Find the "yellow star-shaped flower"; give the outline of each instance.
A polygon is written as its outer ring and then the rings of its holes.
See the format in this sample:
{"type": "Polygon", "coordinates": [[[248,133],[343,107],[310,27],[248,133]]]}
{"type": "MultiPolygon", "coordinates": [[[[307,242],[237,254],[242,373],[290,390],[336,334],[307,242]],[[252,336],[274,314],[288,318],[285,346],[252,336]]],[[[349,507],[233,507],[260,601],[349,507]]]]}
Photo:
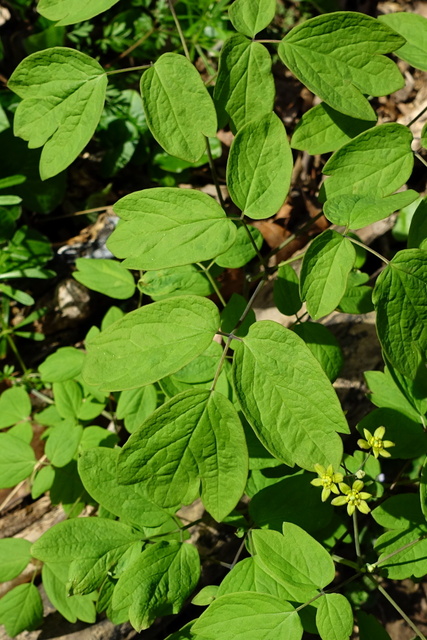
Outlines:
{"type": "Polygon", "coordinates": [[[319,477],[312,480],[311,484],[315,486],[323,486],[321,497],[322,502],[327,500],[331,492],[338,494],[340,493],[336,484],[342,482],[344,476],[340,473],[334,473],[332,465],[329,465],[327,469],[319,464],[315,464],[314,467],[319,477]]]}
{"type": "Polygon", "coordinates": [[[336,506],[339,506],[347,504],[347,511],[350,516],[355,512],[356,508],[363,513],[366,514],[370,512],[370,508],[366,502],[366,500],[373,496],[372,494],[362,491],[364,484],[361,480],[356,480],[351,487],[344,483],[339,483],[339,488],[344,495],[341,495],[333,499],[331,503],[336,506]]]}
{"type": "Polygon", "coordinates": [[[383,440],[385,432],[385,427],[380,425],[375,431],[373,435],[366,429],[363,430],[366,439],[359,439],[357,443],[360,448],[365,449],[372,449],[373,456],[374,455],[376,459],[380,456],[385,457],[390,457],[390,453],[384,449],[395,446],[395,443],[388,440],[383,440]]]}

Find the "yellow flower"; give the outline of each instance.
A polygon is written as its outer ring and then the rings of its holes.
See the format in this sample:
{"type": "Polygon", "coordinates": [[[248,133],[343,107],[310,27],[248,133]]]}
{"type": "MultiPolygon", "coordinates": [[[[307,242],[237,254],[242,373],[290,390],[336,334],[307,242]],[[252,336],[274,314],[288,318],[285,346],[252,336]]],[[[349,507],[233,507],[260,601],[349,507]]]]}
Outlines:
{"type": "Polygon", "coordinates": [[[396,446],[393,442],[387,440],[383,440],[385,432],[385,427],[380,425],[375,431],[373,435],[366,429],[363,429],[366,440],[360,438],[357,443],[360,448],[365,449],[371,449],[376,459],[380,456],[386,457],[390,457],[390,453],[384,449],[396,446]]]}
{"type": "Polygon", "coordinates": [[[323,502],[327,500],[331,492],[339,495],[339,491],[336,484],[342,482],[344,476],[340,473],[334,473],[332,465],[329,465],[326,470],[321,464],[315,464],[314,467],[319,477],[311,481],[311,484],[315,486],[323,486],[321,497],[321,499],[323,502]]]}
{"type": "Polygon", "coordinates": [[[356,508],[364,514],[370,513],[370,509],[365,500],[366,500],[373,496],[369,493],[362,491],[364,484],[361,480],[356,480],[351,487],[344,483],[339,483],[339,488],[344,495],[340,495],[332,500],[332,505],[339,506],[347,504],[347,511],[349,515],[353,514],[356,508]]]}

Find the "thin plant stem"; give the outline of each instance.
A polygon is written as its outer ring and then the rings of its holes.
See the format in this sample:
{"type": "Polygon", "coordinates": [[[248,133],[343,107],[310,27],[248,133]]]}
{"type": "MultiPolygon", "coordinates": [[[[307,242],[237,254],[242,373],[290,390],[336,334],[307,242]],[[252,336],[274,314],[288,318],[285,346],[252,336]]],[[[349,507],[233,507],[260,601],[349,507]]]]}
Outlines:
{"type": "Polygon", "coordinates": [[[321,597],[329,593],[333,593],[337,591],[346,584],[350,583],[359,578],[360,574],[356,572],[356,574],[352,576],[345,580],[335,587],[327,590],[323,590],[315,596],[308,601],[295,608],[296,613],[297,612],[303,609],[307,606],[321,597]]]}
{"type": "Polygon", "coordinates": [[[410,542],[404,545],[400,548],[388,554],[381,559],[374,563],[369,566],[371,572],[378,566],[384,563],[394,556],[411,547],[423,540],[427,538],[427,533],[410,542]]]}
{"type": "Polygon", "coordinates": [[[323,212],[320,212],[305,224],[297,231],[284,240],[280,245],[271,251],[267,256],[267,258],[271,258],[282,249],[284,248],[298,237],[307,231],[317,220],[323,216],[323,212]]]}
{"type": "Polygon", "coordinates": [[[418,152],[414,152],[415,157],[423,164],[427,167],[427,162],[418,152]]]}
{"type": "Polygon", "coordinates": [[[305,251],[299,254],[288,259],[282,262],[277,265],[278,268],[285,265],[295,262],[303,258],[305,254],[305,251]]]}
{"type": "Polygon", "coordinates": [[[168,0],[168,5],[175,23],[181,42],[186,58],[191,62],[190,54],[189,53],[183,32],[182,31],[181,27],[174,8],[172,0],[168,0]]]}
{"type": "Polygon", "coordinates": [[[221,293],[216,281],[215,280],[212,276],[208,269],[201,263],[197,263],[197,265],[201,268],[208,279],[214,290],[224,308],[226,306],[226,302],[221,293]]]}
{"type": "Polygon", "coordinates": [[[249,226],[243,218],[243,213],[240,219],[240,221],[244,228],[255,251],[259,261],[263,266],[266,270],[267,268],[267,263],[265,259],[262,255],[256,244],[256,243],[250,231],[249,226]]]}
{"type": "Polygon", "coordinates": [[[255,40],[255,42],[262,43],[267,43],[278,44],[282,41],[280,40],[276,40],[262,39],[260,40],[255,40]]]}
{"type": "Polygon", "coordinates": [[[84,215],[92,213],[102,212],[111,209],[111,205],[105,205],[107,206],[98,207],[90,209],[85,210],[81,210],[73,213],[61,215],[62,216],[56,216],[47,218],[43,218],[39,221],[44,222],[49,222],[53,220],[57,220],[71,217],[84,215]]]}
{"type": "Polygon", "coordinates": [[[354,569],[357,571],[360,571],[360,566],[356,563],[346,559],[334,554],[331,556],[334,561],[354,569]]]}
{"type": "Polygon", "coordinates": [[[12,337],[8,334],[6,334],[5,337],[17,360],[19,365],[21,368],[24,374],[28,374],[28,370],[18,350],[12,337]]]}
{"type": "Polygon", "coordinates": [[[421,640],[427,640],[426,638],[418,628],[401,608],[382,586],[378,582],[373,576],[368,575],[368,578],[373,582],[380,592],[390,603],[395,609],[402,617],[415,633],[421,640]]]}
{"type": "Polygon", "coordinates": [[[363,248],[369,252],[374,255],[387,265],[391,262],[388,260],[383,256],[379,253],[372,249],[372,248],[357,240],[352,237],[344,235],[344,236],[354,244],[355,244],[363,248]]]}
{"type": "Polygon", "coordinates": [[[107,71],[105,72],[107,76],[110,75],[118,74],[128,72],[136,71],[141,70],[145,70],[151,67],[152,65],[153,64],[150,64],[146,65],[142,65],[131,67],[124,68],[116,70],[111,71],[107,71]]]}
{"type": "Polygon", "coordinates": [[[226,359],[227,355],[231,342],[234,337],[234,332],[237,331],[244,321],[252,306],[257,296],[261,290],[265,283],[265,280],[261,280],[258,284],[247,304],[243,312],[232,331],[227,340],[213,380],[210,389],[211,393],[214,390],[216,385],[224,363],[226,359]]]}
{"type": "Polygon", "coordinates": [[[242,541],[230,566],[229,569],[232,570],[237,563],[245,547],[246,542],[246,538],[251,530],[250,528],[245,534],[242,541]]]}
{"type": "Polygon", "coordinates": [[[427,110],[427,106],[426,106],[406,125],[408,128],[418,120],[427,110]]]}
{"type": "MultiPolygon", "coordinates": [[[[25,484],[29,478],[25,478],[25,479],[16,485],[11,492],[7,495],[5,499],[0,505],[0,512],[3,511],[13,498],[25,484]]],[[[43,455],[36,463],[31,474],[31,478],[33,478],[38,469],[42,466],[47,459],[47,455],[43,455]]]]}
{"type": "MultiPolygon", "coordinates": [[[[52,405],[56,402],[51,398],[35,389],[33,389],[29,392],[33,395],[44,401],[48,404],[52,405]]],[[[113,415],[108,412],[105,410],[103,410],[100,415],[101,415],[109,420],[114,423],[115,423],[113,415]]]]}
{"type": "Polygon", "coordinates": [[[220,204],[223,209],[225,209],[225,204],[220,187],[216,170],[214,163],[209,138],[205,136],[207,154],[208,156],[209,165],[212,177],[220,204]]]}
{"type": "Polygon", "coordinates": [[[146,41],[155,31],[155,28],[153,27],[145,34],[118,56],[119,60],[124,58],[146,41]]]}
{"type": "Polygon", "coordinates": [[[356,554],[359,565],[361,564],[361,553],[359,536],[359,532],[357,518],[357,510],[355,510],[352,517],[353,519],[354,541],[356,554]]]}

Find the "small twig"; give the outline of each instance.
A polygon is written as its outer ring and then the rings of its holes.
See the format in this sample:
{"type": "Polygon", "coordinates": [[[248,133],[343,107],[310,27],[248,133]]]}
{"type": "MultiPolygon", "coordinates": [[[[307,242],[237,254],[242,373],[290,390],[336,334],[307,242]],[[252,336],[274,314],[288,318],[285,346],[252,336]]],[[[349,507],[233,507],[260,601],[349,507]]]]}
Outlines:
{"type": "Polygon", "coordinates": [[[186,57],[190,62],[191,60],[190,55],[187,46],[184,35],[182,31],[181,26],[177,17],[173,4],[172,0],[168,0],[168,5],[175,23],[181,42],[186,57]]]}
{"type": "Polygon", "coordinates": [[[111,71],[107,71],[105,72],[107,76],[110,75],[118,74],[128,72],[136,71],[141,70],[145,70],[151,67],[152,65],[151,63],[147,65],[142,65],[131,67],[124,68],[116,70],[111,71]]]}
{"type": "Polygon", "coordinates": [[[356,555],[359,565],[361,564],[361,553],[359,536],[359,532],[357,518],[357,511],[356,509],[353,513],[353,521],[354,539],[356,555]]]}
{"type": "Polygon", "coordinates": [[[406,125],[408,128],[412,126],[427,110],[427,106],[426,106],[406,125]]]}
{"type": "Polygon", "coordinates": [[[427,162],[418,152],[414,152],[415,157],[423,164],[427,167],[427,162]]]}
{"type": "Polygon", "coordinates": [[[342,237],[344,237],[351,241],[352,243],[357,245],[363,248],[369,252],[374,255],[387,265],[390,264],[390,261],[367,245],[357,240],[350,236],[345,235],[342,237]]]}
{"type": "Polygon", "coordinates": [[[209,138],[205,136],[206,144],[206,148],[208,157],[209,165],[212,177],[220,204],[223,209],[225,209],[225,203],[222,194],[217,175],[216,169],[214,163],[209,138]]]}
{"type": "Polygon", "coordinates": [[[201,263],[197,263],[197,266],[201,268],[208,279],[213,288],[221,303],[224,307],[226,306],[226,302],[221,293],[216,281],[215,280],[210,273],[208,268],[207,268],[201,263]]]}

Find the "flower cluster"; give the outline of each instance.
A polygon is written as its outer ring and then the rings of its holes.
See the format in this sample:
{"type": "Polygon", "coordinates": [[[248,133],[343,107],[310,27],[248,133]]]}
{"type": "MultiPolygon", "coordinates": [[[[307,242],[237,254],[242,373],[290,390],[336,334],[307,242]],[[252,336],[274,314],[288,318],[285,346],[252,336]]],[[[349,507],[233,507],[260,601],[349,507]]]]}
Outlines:
{"type": "Polygon", "coordinates": [[[334,505],[339,506],[347,504],[347,511],[349,515],[352,515],[356,509],[366,514],[370,512],[370,508],[366,502],[371,496],[369,492],[362,491],[364,484],[361,480],[356,480],[351,487],[343,482],[343,474],[334,472],[332,465],[325,469],[321,464],[316,464],[315,469],[319,477],[311,481],[311,484],[315,486],[323,486],[321,498],[323,502],[327,500],[331,492],[338,495],[330,502],[334,505]]]}
{"type": "Polygon", "coordinates": [[[321,497],[322,502],[326,501],[331,493],[339,494],[339,491],[337,487],[337,483],[343,482],[343,475],[340,473],[334,473],[332,465],[329,465],[327,469],[326,469],[320,464],[313,465],[319,477],[311,481],[311,484],[315,486],[323,486],[321,497]]]}

